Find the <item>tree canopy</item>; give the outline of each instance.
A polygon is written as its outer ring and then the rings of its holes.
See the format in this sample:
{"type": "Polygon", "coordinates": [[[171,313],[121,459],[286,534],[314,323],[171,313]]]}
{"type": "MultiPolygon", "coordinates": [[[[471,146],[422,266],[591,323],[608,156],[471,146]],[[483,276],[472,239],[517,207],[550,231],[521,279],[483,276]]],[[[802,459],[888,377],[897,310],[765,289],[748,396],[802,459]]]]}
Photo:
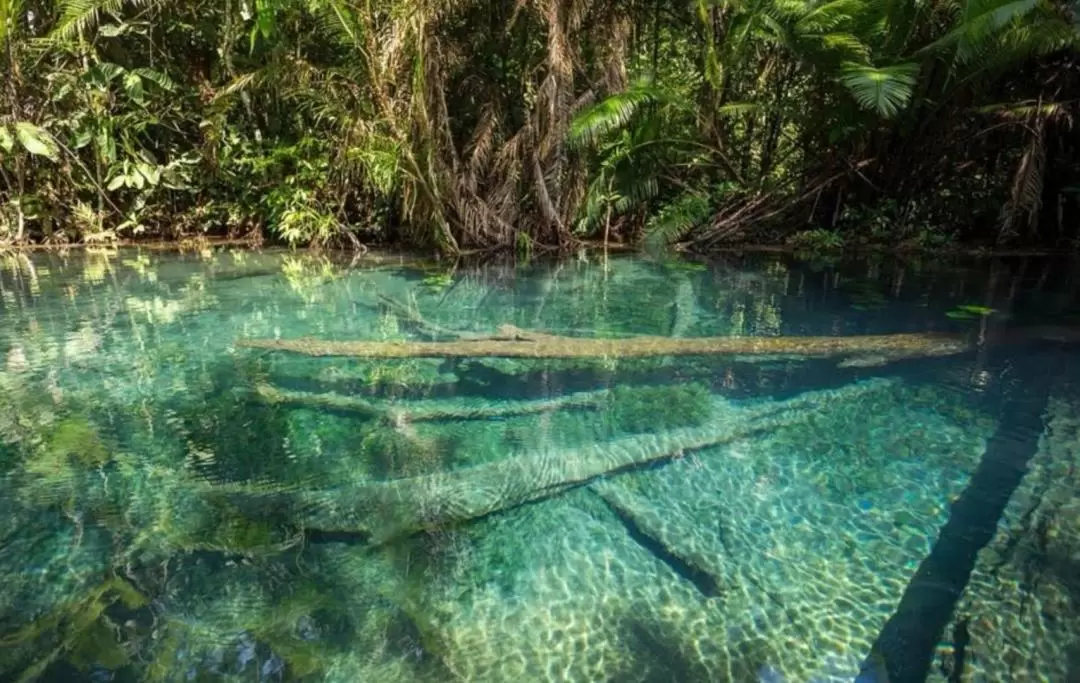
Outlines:
{"type": "Polygon", "coordinates": [[[732,240],[783,241],[812,246],[867,241],[932,247],[947,240],[1067,246],[1078,240],[1080,165],[1072,122],[1080,91],[1080,28],[1077,3],[1058,0],[403,0],[0,0],[0,242],[89,242],[141,236],[266,234],[294,244],[353,245],[383,240],[456,251],[499,247],[523,251],[565,248],[587,238],[706,249],[732,240]]]}

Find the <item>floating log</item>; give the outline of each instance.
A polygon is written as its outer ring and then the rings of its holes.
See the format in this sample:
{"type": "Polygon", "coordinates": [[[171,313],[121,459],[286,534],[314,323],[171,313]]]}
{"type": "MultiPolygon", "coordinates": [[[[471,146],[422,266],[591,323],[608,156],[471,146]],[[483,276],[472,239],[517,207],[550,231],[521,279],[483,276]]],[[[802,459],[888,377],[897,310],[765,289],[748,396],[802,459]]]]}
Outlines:
{"type": "Polygon", "coordinates": [[[334,356],[388,359],[490,357],[548,359],[629,358],[661,356],[726,355],[749,357],[830,357],[871,359],[866,364],[876,364],[905,358],[947,356],[968,351],[973,347],[965,338],[954,335],[923,333],[829,337],[715,337],[681,338],[650,336],[611,339],[570,337],[525,331],[512,326],[501,326],[497,335],[483,338],[435,342],[411,341],[331,341],[306,338],[289,340],[275,339],[253,339],[237,341],[238,346],[296,353],[319,357],[334,356]]]}
{"type": "Polygon", "coordinates": [[[610,391],[581,392],[551,399],[506,402],[474,401],[470,404],[457,401],[441,401],[437,400],[413,401],[400,405],[373,402],[362,398],[332,393],[317,393],[287,390],[265,383],[258,383],[255,388],[256,394],[268,403],[328,409],[354,413],[375,418],[384,418],[394,423],[457,420],[481,420],[551,412],[568,409],[597,409],[607,404],[610,399],[610,391]]]}
{"type": "Polygon", "coordinates": [[[676,429],[660,434],[638,435],[566,450],[547,450],[453,471],[360,486],[352,489],[296,493],[293,501],[302,524],[310,530],[359,532],[377,545],[416,532],[468,520],[556,494],[614,472],[674,458],[698,450],[747,438],[806,420],[817,411],[830,410],[892,387],[896,380],[876,379],[833,390],[809,392],[789,400],[736,407],[726,401],[716,400],[713,417],[706,426],[676,429]]]}

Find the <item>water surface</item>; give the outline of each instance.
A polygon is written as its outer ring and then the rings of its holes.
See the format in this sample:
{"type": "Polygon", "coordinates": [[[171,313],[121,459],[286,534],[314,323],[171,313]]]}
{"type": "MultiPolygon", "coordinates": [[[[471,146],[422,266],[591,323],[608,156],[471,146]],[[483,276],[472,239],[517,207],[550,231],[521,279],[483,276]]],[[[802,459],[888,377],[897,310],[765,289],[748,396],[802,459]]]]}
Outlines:
{"type": "Polygon", "coordinates": [[[183,254],[134,250],[0,255],[0,680],[113,681],[964,681],[1080,680],[1080,411],[1070,326],[1080,322],[1079,281],[1068,262],[1032,259],[935,263],[874,257],[824,263],[777,256],[733,256],[708,262],[589,255],[549,265],[453,265],[389,257],[353,262],[316,254],[219,249],[183,254]],[[943,356],[901,358],[876,354],[810,359],[784,354],[582,359],[318,357],[243,347],[241,339],[444,341],[494,334],[502,326],[569,337],[764,337],[926,333],[957,335],[971,350],[943,356]]]}

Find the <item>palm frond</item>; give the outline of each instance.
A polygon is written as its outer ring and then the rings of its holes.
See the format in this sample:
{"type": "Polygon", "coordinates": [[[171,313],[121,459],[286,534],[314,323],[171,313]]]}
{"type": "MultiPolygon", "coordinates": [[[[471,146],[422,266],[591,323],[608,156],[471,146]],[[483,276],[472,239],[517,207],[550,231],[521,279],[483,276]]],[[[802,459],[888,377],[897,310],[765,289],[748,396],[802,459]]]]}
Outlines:
{"type": "Polygon", "coordinates": [[[6,42],[12,38],[12,32],[17,28],[17,20],[23,11],[23,4],[22,0],[0,0],[0,47],[5,46],[6,42]]]}
{"type": "Polygon", "coordinates": [[[995,115],[1007,120],[1011,120],[1020,122],[1039,118],[1071,120],[1071,114],[1068,103],[1058,102],[1050,102],[1035,100],[1024,100],[1026,101],[1000,103],[979,107],[976,111],[983,114],[995,115]]]}
{"type": "Polygon", "coordinates": [[[763,105],[753,102],[733,102],[721,106],[717,108],[717,114],[723,117],[734,117],[746,114],[754,114],[764,109],[763,105]]]}
{"type": "MultiPolygon", "coordinates": [[[[61,16],[56,26],[50,35],[52,39],[66,40],[88,31],[99,23],[102,14],[118,14],[125,4],[125,0],[63,0],[60,4],[61,16]]],[[[127,0],[127,3],[136,8],[150,5],[159,0],[127,0]]]]}
{"type": "Polygon", "coordinates": [[[651,175],[644,177],[632,177],[620,185],[618,194],[613,205],[616,212],[622,214],[656,196],[659,192],[659,181],[651,175]]]}
{"type": "Polygon", "coordinates": [[[802,34],[820,34],[834,32],[840,27],[850,23],[862,10],[864,5],[863,0],[832,0],[811,8],[798,18],[795,25],[796,32],[802,34]]]}
{"type": "Polygon", "coordinates": [[[696,227],[708,219],[712,210],[712,206],[707,195],[698,191],[691,190],[683,193],[667,204],[648,221],[645,228],[645,242],[649,248],[661,248],[669,246],[683,237],[696,227]]]}
{"type": "Polygon", "coordinates": [[[1010,197],[1003,210],[1000,237],[1006,239],[1016,234],[1021,223],[1026,222],[1029,228],[1033,230],[1037,222],[1042,205],[1042,195],[1046,153],[1042,126],[1036,126],[1017,166],[1010,192],[1010,197]]]}
{"type": "Polygon", "coordinates": [[[844,66],[841,81],[863,108],[873,111],[885,118],[892,118],[909,103],[920,65],[912,63],[904,63],[878,68],[867,65],[849,63],[844,66]]]}
{"type": "Polygon", "coordinates": [[[215,99],[222,99],[247,90],[257,86],[258,84],[265,75],[265,71],[261,70],[237,76],[215,94],[215,99]]]}
{"type": "Polygon", "coordinates": [[[829,33],[821,36],[820,41],[822,48],[827,51],[838,55],[843,59],[851,61],[865,61],[869,59],[870,53],[870,47],[857,36],[850,33],[829,33]]]}
{"type": "Polygon", "coordinates": [[[941,38],[925,48],[921,52],[939,51],[943,49],[955,50],[956,58],[961,62],[968,62],[984,53],[991,44],[991,39],[1007,26],[1028,14],[1038,6],[1038,0],[966,0],[954,28],[941,38]]]}
{"type": "Polygon", "coordinates": [[[647,81],[639,81],[624,92],[615,94],[583,110],[571,121],[569,131],[569,140],[572,145],[579,146],[594,144],[603,136],[626,125],[642,106],[665,99],[663,92],[647,81]]]}
{"type": "Polygon", "coordinates": [[[348,3],[337,0],[326,0],[316,3],[312,3],[311,10],[320,33],[334,40],[343,45],[354,46],[360,46],[364,32],[364,26],[348,3]]]}

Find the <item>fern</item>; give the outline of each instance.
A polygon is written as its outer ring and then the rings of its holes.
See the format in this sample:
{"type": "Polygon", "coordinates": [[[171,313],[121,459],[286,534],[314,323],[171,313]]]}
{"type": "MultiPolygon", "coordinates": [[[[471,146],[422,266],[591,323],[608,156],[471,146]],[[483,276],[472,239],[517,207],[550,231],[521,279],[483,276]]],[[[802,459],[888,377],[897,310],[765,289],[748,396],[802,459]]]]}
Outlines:
{"type": "Polygon", "coordinates": [[[640,81],[625,91],[611,96],[587,108],[574,117],[570,125],[569,134],[569,143],[578,146],[592,145],[607,134],[625,126],[642,106],[663,100],[664,96],[662,92],[647,81],[640,81]]]}
{"type": "Polygon", "coordinates": [[[862,108],[874,111],[882,117],[889,118],[894,116],[909,103],[919,69],[917,64],[907,63],[878,68],[867,65],[849,63],[844,66],[841,80],[862,108]]]}
{"type": "Polygon", "coordinates": [[[649,219],[645,229],[645,244],[650,248],[664,248],[677,241],[708,219],[713,207],[706,194],[696,191],[687,191],[677,197],[649,219]]]}

